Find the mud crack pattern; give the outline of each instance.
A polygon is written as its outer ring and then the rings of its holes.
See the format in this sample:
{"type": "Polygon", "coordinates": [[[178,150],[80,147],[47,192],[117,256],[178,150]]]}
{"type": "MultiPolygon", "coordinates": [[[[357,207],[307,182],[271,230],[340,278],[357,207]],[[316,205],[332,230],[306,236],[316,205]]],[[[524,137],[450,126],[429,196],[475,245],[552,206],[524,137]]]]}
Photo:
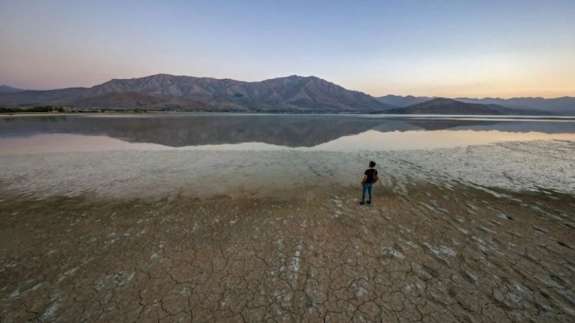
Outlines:
{"type": "Polygon", "coordinates": [[[421,182],[396,189],[376,187],[374,204],[370,207],[357,206],[357,189],[344,187],[309,191],[300,198],[219,198],[197,200],[179,197],[151,201],[99,198],[88,196],[32,199],[27,196],[4,196],[0,202],[0,322],[400,322],[573,322],[575,318],[575,244],[574,197],[556,192],[520,193],[487,190],[462,184],[439,185],[421,182]]]}

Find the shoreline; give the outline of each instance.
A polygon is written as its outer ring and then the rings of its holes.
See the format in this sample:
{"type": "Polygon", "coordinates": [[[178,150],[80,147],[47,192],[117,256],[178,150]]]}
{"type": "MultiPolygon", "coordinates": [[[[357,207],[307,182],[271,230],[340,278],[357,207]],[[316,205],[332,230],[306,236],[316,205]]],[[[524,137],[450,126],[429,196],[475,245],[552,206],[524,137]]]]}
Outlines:
{"type": "Polygon", "coordinates": [[[518,114],[509,115],[505,114],[492,115],[474,114],[401,114],[379,113],[354,113],[344,112],[340,113],[330,112],[314,112],[304,113],[296,112],[292,113],[254,112],[246,112],[190,111],[142,111],[138,112],[117,110],[118,111],[104,111],[100,112],[92,111],[64,112],[0,112],[0,118],[5,117],[24,117],[73,116],[81,116],[104,117],[108,115],[113,116],[147,117],[152,116],[176,116],[180,115],[195,116],[216,116],[220,115],[227,116],[275,116],[294,117],[301,116],[310,117],[314,116],[329,117],[355,117],[388,118],[422,118],[422,117],[434,119],[451,118],[463,118],[478,119],[485,118],[489,119],[506,118],[510,118],[522,120],[536,119],[545,120],[553,120],[558,121],[564,119],[575,119],[575,114],[530,115],[518,114]]]}
{"type": "Polygon", "coordinates": [[[336,152],[287,150],[253,151],[188,150],[159,150],[107,151],[67,153],[47,153],[0,156],[0,180],[5,190],[45,196],[56,195],[76,196],[88,191],[102,196],[121,197],[143,196],[157,199],[170,194],[182,194],[189,196],[208,197],[215,194],[232,195],[240,191],[256,195],[280,189],[334,185],[342,187],[356,187],[368,160],[376,160],[383,184],[397,189],[414,182],[447,183],[461,183],[515,191],[551,190],[572,194],[575,190],[575,141],[532,141],[499,143],[488,145],[428,150],[336,152]]]}

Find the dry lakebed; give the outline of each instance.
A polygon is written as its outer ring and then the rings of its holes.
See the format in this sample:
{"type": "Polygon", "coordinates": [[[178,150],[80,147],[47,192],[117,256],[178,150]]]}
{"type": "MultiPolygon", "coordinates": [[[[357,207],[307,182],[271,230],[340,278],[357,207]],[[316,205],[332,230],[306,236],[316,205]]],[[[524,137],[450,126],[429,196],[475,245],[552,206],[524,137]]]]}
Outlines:
{"type": "Polygon", "coordinates": [[[472,322],[575,322],[575,141],[547,140],[438,149],[378,152],[262,151],[153,150],[78,152],[0,155],[0,322],[472,322]],[[372,206],[358,206],[360,178],[368,160],[377,160],[381,181],[375,187],[372,206]]]}

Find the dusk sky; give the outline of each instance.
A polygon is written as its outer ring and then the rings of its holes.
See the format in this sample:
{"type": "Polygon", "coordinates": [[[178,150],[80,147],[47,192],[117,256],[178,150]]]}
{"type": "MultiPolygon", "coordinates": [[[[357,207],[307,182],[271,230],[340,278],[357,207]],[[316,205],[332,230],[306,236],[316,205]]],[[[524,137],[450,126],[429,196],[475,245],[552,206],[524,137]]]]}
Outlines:
{"type": "Polygon", "coordinates": [[[122,1],[0,0],[0,83],[22,88],[47,89],[75,86],[92,86],[114,78],[130,78],[162,73],[255,81],[292,74],[317,76],[346,87],[378,96],[387,94],[485,97],[539,96],[550,97],[575,95],[575,0],[534,1],[530,0],[470,1],[463,0],[331,1],[142,1],[122,1]]]}

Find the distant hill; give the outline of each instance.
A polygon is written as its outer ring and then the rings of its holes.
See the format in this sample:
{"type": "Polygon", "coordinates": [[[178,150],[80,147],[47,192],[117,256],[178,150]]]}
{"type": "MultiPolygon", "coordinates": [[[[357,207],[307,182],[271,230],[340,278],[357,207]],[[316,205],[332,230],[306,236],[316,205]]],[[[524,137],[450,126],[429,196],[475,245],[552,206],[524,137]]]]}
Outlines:
{"type": "Polygon", "coordinates": [[[487,105],[488,104],[467,103],[456,100],[444,98],[435,98],[424,102],[411,105],[407,107],[391,109],[386,111],[386,113],[397,114],[442,114],[465,115],[513,115],[522,114],[526,115],[531,114],[551,114],[540,111],[536,112],[527,110],[515,109],[508,108],[493,104],[487,105]]]}
{"type": "Polygon", "coordinates": [[[382,102],[382,103],[398,107],[404,107],[415,104],[424,102],[433,99],[433,97],[422,97],[410,96],[386,95],[387,96],[377,97],[378,101],[382,102]]]}
{"type": "Polygon", "coordinates": [[[61,105],[86,108],[133,108],[166,109],[193,111],[230,111],[297,112],[380,112],[393,107],[381,102],[370,96],[361,92],[348,90],[335,84],[313,76],[305,77],[293,75],[256,82],[247,82],[228,79],[219,79],[159,74],[146,77],[129,79],[117,79],[89,88],[74,88],[46,91],[27,91],[0,94],[0,106],[61,105]]]}
{"type": "MultiPolygon", "coordinates": [[[[558,114],[575,115],[575,97],[544,98],[536,97],[520,97],[507,99],[495,98],[463,98],[455,98],[455,100],[467,103],[472,103],[503,106],[507,108],[523,110],[532,110],[534,115],[541,111],[549,113],[558,114]]],[[[404,107],[415,104],[424,102],[433,99],[433,97],[421,96],[408,96],[386,95],[386,96],[376,98],[381,102],[387,104],[394,105],[398,107],[404,107]]]]}
{"type": "Polygon", "coordinates": [[[507,99],[495,98],[484,98],[480,99],[468,98],[456,98],[463,102],[471,103],[494,104],[500,105],[511,108],[517,108],[538,111],[545,111],[560,114],[575,114],[575,97],[567,97],[550,98],[532,97],[520,97],[507,99]]]}
{"type": "Polygon", "coordinates": [[[3,93],[14,93],[23,91],[24,90],[16,88],[6,85],[0,85],[0,94],[3,93]]]}

